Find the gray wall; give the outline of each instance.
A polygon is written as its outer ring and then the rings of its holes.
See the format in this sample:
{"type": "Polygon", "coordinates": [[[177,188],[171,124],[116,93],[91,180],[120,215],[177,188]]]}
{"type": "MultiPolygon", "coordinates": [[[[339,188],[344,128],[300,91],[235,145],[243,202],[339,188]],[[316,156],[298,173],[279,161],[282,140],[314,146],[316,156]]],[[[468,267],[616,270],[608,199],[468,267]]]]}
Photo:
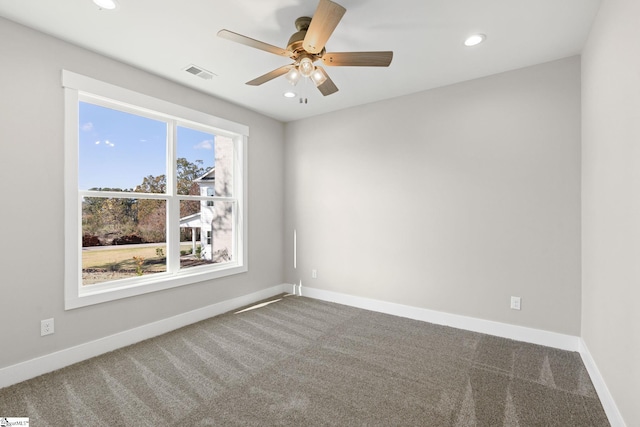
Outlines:
{"type": "Polygon", "coordinates": [[[10,22],[0,18],[0,183],[2,202],[0,221],[2,275],[0,289],[2,349],[0,363],[3,367],[235,297],[280,284],[283,278],[283,124],[255,113],[181,86],[10,22]],[[61,86],[61,72],[63,68],[162,99],[248,125],[251,133],[249,144],[249,227],[250,233],[249,272],[213,282],[203,283],[64,312],[63,299],[64,236],[63,173],[63,90],[61,86]],[[55,317],[55,335],[40,337],[40,320],[55,317]]]}
{"type": "Polygon", "coordinates": [[[640,37],[638,1],[604,0],[582,59],[582,207],[580,211],[580,59],[571,58],[287,124],[286,131],[281,123],[25,28],[0,18],[0,186],[3,199],[0,217],[2,280],[0,284],[2,353],[0,368],[281,283],[284,276],[287,282],[425,308],[576,335],[582,335],[628,425],[640,425],[640,409],[634,403],[640,392],[640,312],[633,305],[640,297],[640,227],[640,173],[640,60],[635,43],[640,37]],[[250,270],[248,274],[64,312],[63,307],[63,96],[59,75],[64,68],[250,126],[250,270]],[[56,334],[39,337],[39,320],[55,317],[56,334]],[[298,230],[298,269],[292,269],[292,230],[298,230]],[[522,296],[523,309],[519,313],[508,309],[509,295],[522,296]],[[310,278],[315,267],[319,278],[310,278]]]}
{"type": "Polygon", "coordinates": [[[582,336],[628,426],[640,426],[640,311],[637,306],[640,296],[640,57],[637,43],[640,38],[640,2],[633,0],[604,0],[583,53],[582,62],[583,112],[582,199],[583,227],[583,287],[582,336]]]}
{"type": "Polygon", "coordinates": [[[286,281],[315,288],[579,336],[580,332],[580,59],[574,57],[286,124],[285,224],[286,228],[286,281]],[[292,230],[298,234],[297,269],[292,268],[292,230]],[[522,296],[522,311],[509,310],[510,295],[522,296]],[[318,269],[318,279],[311,279],[311,269],[318,269]]]}

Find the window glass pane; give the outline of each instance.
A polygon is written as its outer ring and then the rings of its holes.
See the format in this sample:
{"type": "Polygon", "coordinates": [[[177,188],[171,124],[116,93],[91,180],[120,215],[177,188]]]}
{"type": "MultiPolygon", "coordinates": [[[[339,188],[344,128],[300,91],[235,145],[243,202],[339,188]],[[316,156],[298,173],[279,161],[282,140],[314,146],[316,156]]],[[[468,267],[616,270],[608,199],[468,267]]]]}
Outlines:
{"type": "Polygon", "coordinates": [[[233,193],[233,166],[234,156],[233,139],[184,127],[178,126],[177,133],[177,177],[178,195],[200,195],[224,197],[231,197],[233,193]]]}
{"type": "Polygon", "coordinates": [[[234,257],[234,209],[235,203],[215,201],[210,207],[206,200],[194,202],[198,205],[193,205],[194,201],[181,201],[181,216],[180,222],[181,248],[181,268],[187,268],[200,265],[222,263],[232,261],[234,257]]]}
{"type": "Polygon", "coordinates": [[[84,197],[82,204],[82,285],[88,285],[126,278],[146,275],[166,271],[166,200],[123,198],[84,197]]]}
{"type": "Polygon", "coordinates": [[[79,102],[79,190],[96,189],[164,193],[166,189],[166,166],[167,124],[163,122],[85,102],[79,102]]]}
{"type": "Polygon", "coordinates": [[[213,134],[195,130],[178,125],[177,130],[177,193],[180,195],[207,195],[206,190],[207,186],[202,186],[198,184],[208,182],[213,184],[215,175],[213,168],[214,164],[214,145],[215,137],[213,134]]]}

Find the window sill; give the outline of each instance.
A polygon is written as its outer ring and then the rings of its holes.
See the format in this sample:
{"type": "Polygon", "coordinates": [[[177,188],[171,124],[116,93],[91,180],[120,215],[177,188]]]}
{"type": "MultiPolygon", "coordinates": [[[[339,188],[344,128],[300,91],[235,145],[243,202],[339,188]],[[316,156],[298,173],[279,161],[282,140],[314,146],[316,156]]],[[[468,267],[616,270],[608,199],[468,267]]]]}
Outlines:
{"type": "Polygon", "coordinates": [[[90,285],[80,288],[76,296],[65,299],[65,310],[69,310],[82,307],[136,296],[177,287],[198,283],[247,272],[247,265],[235,265],[231,264],[222,265],[220,269],[208,268],[204,271],[184,271],[171,276],[165,273],[154,274],[153,277],[125,279],[111,283],[105,286],[97,285],[90,285]]]}

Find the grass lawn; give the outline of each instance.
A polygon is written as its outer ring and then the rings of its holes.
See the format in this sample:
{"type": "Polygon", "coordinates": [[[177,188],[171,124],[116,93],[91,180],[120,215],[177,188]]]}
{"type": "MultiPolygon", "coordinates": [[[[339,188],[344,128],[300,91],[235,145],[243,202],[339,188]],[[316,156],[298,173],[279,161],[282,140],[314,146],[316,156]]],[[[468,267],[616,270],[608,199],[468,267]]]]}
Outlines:
{"type": "MultiPolygon", "coordinates": [[[[82,252],[82,269],[117,270],[136,270],[136,265],[133,256],[142,257],[145,261],[143,265],[144,270],[150,272],[166,271],[166,245],[153,246],[153,247],[133,245],[125,245],[120,248],[114,249],[110,247],[101,250],[97,247],[82,252]],[[164,256],[158,256],[156,249],[162,249],[164,256]]],[[[187,243],[181,243],[181,250],[189,250],[193,245],[189,242],[187,243]]]]}
{"type": "MultiPolygon", "coordinates": [[[[115,248],[111,247],[105,248],[93,247],[89,250],[82,250],[82,281],[83,285],[87,285],[137,276],[137,264],[133,257],[139,257],[143,258],[142,269],[142,274],[156,273],[166,271],[166,245],[149,246],[143,245],[125,245],[115,248]],[[159,256],[157,252],[158,249],[162,249],[163,256],[159,256]]],[[[192,242],[183,242],[181,245],[181,250],[188,250],[192,248],[192,242]]]]}

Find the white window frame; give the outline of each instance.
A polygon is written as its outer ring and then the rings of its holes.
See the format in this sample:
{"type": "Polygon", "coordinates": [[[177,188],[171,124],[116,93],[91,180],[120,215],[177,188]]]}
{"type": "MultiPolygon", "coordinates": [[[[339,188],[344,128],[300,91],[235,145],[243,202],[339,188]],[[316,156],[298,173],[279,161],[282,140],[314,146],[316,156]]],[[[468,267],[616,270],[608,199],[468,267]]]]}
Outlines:
{"type": "MultiPolygon", "coordinates": [[[[62,78],[65,100],[65,300],[65,310],[86,306],[215,279],[248,271],[247,164],[247,145],[249,130],[247,126],[230,121],[78,74],[63,69],[62,78]],[[174,168],[167,175],[167,194],[150,196],[139,193],[126,193],[128,198],[149,198],[174,199],[171,204],[167,200],[167,252],[179,253],[179,200],[195,200],[210,199],[236,203],[237,212],[235,218],[234,258],[230,262],[180,269],[178,259],[168,260],[167,272],[92,285],[82,286],[82,194],[78,187],[79,143],[79,104],[82,100],[110,106],[138,115],[172,121],[178,126],[214,131],[216,135],[231,137],[234,142],[234,197],[209,197],[177,195],[174,177],[176,173],[175,144],[168,154],[168,164],[174,168]]],[[[122,192],[113,195],[122,197],[122,192]]]]}

